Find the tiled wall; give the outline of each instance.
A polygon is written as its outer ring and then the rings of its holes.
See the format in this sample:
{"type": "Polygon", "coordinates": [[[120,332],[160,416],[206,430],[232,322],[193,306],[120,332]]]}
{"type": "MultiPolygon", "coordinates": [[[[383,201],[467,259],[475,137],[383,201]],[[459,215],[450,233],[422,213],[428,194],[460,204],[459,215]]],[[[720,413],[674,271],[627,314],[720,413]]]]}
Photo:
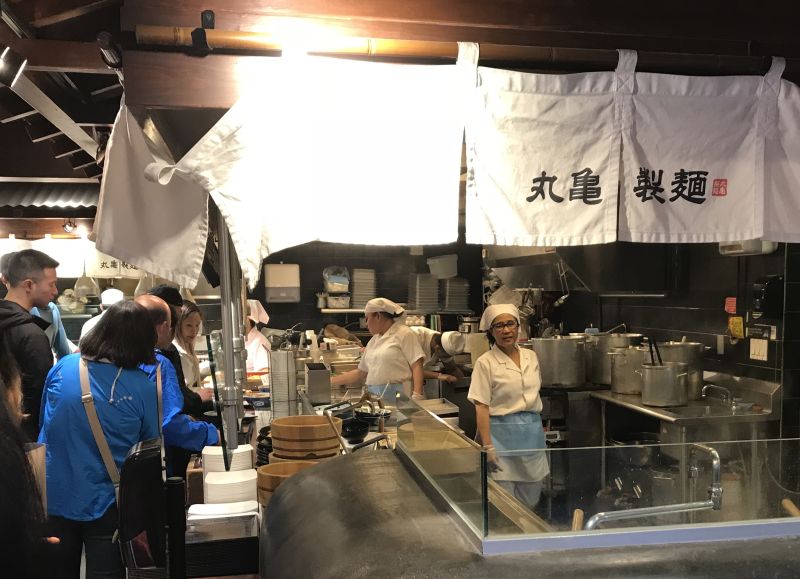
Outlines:
{"type": "MultiPolygon", "coordinates": [[[[426,246],[424,256],[412,256],[408,246],[391,246],[383,247],[313,242],[275,253],[268,258],[266,263],[296,263],[300,265],[301,290],[300,303],[283,304],[265,302],[263,284],[250,296],[262,300],[270,316],[269,326],[275,328],[287,328],[299,322],[303,329],[319,329],[326,323],[353,324],[357,329],[359,314],[322,315],[317,307],[317,293],[323,291],[322,271],[326,266],[339,265],[349,268],[367,268],[376,270],[376,290],[378,295],[400,302],[407,302],[409,273],[428,273],[427,257],[458,253],[458,276],[470,280],[470,308],[479,312],[481,304],[481,247],[460,242],[443,246],[426,246]]],[[[456,316],[447,316],[443,319],[444,329],[454,329],[458,322],[456,316]]]]}

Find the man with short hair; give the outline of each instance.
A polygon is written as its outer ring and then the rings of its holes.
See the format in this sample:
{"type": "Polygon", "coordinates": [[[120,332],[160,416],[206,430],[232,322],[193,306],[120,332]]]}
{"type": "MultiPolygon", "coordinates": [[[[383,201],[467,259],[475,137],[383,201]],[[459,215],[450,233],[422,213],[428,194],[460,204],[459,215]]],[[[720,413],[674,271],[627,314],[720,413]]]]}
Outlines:
{"type": "MultiPolygon", "coordinates": [[[[163,435],[165,448],[175,447],[199,453],[205,446],[218,444],[219,434],[214,426],[205,422],[194,421],[187,415],[182,413],[183,399],[174,365],[163,355],[161,350],[171,343],[172,337],[171,311],[167,303],[160,298],[149,294],[137,296],[135,301],[146,308],[150,314],[157,334],[156,364],[139,366],[148,375],[152,381],[156,383],[156,372],[159,365],[162,381],[163,423],[163,435]]],[[[168,454],[167,459],[167,476],[185,476],[185,464],[181,473],[181,464],[175,464],[168,454]]]]}
{"type": "Polygon", "coordinates": [[[5,264],[4,276],[8,291],[4,300],[0,300],[0,332],[4,333],[10,351],[21,371],[24,411],[29,415],[23,422],[23,428],[30,441],[35,441],[38,435],[40,410],[44,383],[48,372],[53,364],[53,356],[45,330],[49,324],[40,318],[29,313],[33,307],[44,308],[58,295],[56,269],[59,263],[40,251],[29,249],[14,253],[5,264]]]}
{"type": "Polygon", "coordinates": [[[417,338],[424,353],[423,366],[423,374],[425,378],[431,378],[449,382],[454,382],[464,377],[462,370],[455,364],[454,356],[463,353],[466,340],[460,332],[447,332],[441,333],[423,326],[409,326],[417,338]]]}

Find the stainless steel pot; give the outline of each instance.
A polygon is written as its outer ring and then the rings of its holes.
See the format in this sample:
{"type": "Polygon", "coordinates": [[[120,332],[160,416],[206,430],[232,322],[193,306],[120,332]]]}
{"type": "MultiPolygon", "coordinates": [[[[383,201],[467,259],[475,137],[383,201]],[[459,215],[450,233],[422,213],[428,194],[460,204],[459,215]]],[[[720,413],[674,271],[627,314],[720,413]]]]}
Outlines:
{"type": "Polygon", "coordinates": [[[688,401],[687,379],[688,371],[688,364],[679,362],[666,362],[662,365],[654,364],[643,364],[640,371],[642,376],[642,404],[650,406],[665,407],[686,405],[688,401]]]}
{"type": "Polygon", "coordinates": [[[612,348],[608,355],[611,357],[611,388],[612,392],[620,394],[640,394],[642,390],[642,375],[636,371],[641,369],[642,365],[646,363],[652,362],[649,351],[645,348],[641,347],[630,347],[626,348],[612,348]]]}
{"type": "Polygon", "coordinates": [[[703,355],[706,347],[702,343],[694,342],[685,342],[672,341],[658,344],[663,362],[685,362],[688,366],[688,399],[693,400],[697,400],[701,398],[701,392],[703,384],[703,355]]]}
{"type": "Polygon", "coordinates": [[[474,317],[464,316],[460,318],[460,322],[458,327],[458,331],[462,333],[475,333],[479,332],[479,327],[480,317],[474,317]]]}
{"type": "Polygon", "coordinates": [[[592,371],[591,375],[593,383],[610,385],[612,383],[611,376],[611,356],[608,355],[613,348],[623,348],[640,345],[643,339],[642,334],[630,333],[620,333],[602,334],[592,335],[588,342],[589,346],[592,350],[592,371]]]}
{"type": "Polygon", "coordinates": [[[551,338],[535,338],[527,342],[538,355],[541,374],[542,386],[557,388],[570,388],[584,385],[586,381],[585,367],[585,341],[583,337],[563,336],[559,336],[551,338]]]}

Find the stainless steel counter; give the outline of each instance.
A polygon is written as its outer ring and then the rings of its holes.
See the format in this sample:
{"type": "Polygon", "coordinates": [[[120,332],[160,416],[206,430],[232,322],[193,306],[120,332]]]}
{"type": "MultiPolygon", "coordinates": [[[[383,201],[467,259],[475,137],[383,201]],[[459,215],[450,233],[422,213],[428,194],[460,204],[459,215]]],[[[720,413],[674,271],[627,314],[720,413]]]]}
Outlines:
{"type": "Polygon", "coordinates": [[[669,407],[665,408],[643,405],[640,395],[633,395],[617,394],[607,390],[591,392],[590,396],[603,401],[670,423],[679,423],[686,426],[713,423],[739,423],[760,422],[777,419],[770,410],[744,410],[740,407],[734,410],[730,405],[708,398],[689,402],[686,406],[669,407]]]}

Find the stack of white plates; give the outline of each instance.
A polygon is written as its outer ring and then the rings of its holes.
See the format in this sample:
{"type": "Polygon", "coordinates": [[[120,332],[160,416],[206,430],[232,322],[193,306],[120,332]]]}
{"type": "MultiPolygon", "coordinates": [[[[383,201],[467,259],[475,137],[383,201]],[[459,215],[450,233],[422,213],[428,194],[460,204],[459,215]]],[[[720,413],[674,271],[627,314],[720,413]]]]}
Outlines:
{"type": "Polygon", "coordinates": [[[439,291],[438,278],[432,274],[410,274],[409,279],[409,285],[408,300],[411,305],[411,309],[417,310],[425,313],[437,311],[439,308],[439,291]]]}
{"type": "Polygon", "coordinates": [[[356,308],[363,308],[369,300],[376,297],[376,278],[374,269],[352,269],[352,278],[351,307],[356,308]]]}
{"type": "MultiPolygon", "coordinates": [[[[224,463],[221,446],[206,446],[202,452],[204,475],[211,472],[218,472],[225,471],[224,463]]],[[[230,470],[232,471],[245,470],[253,468],[253,463],[252,459],[253,453],[252,445],[246,444],[239,446],[232,451],[231,465],[230,470]]]]}
{"type": "Polygon", "coordinates": [[[255,469],[223,472],[209,472],[204,479],[204,500],[205,504],[228,503],[257,500],[257,473],[255,469]]]}
{"type": "Polygon", "coordinates": [[[242,501],[240,502],[213,504],[196,504],[189,506],[187,520],[196,520],[214,518],[220,518],[251,513],[258,513],[258,501],[242,501]]]}
{"type": "Polygon", "coordinates": [[[454,277],[454,278],[444,279],[440,280],[440,285],[443,310],[454,310],[461,311],[469,309],[469,284],[466,279],[454,277]]]}

